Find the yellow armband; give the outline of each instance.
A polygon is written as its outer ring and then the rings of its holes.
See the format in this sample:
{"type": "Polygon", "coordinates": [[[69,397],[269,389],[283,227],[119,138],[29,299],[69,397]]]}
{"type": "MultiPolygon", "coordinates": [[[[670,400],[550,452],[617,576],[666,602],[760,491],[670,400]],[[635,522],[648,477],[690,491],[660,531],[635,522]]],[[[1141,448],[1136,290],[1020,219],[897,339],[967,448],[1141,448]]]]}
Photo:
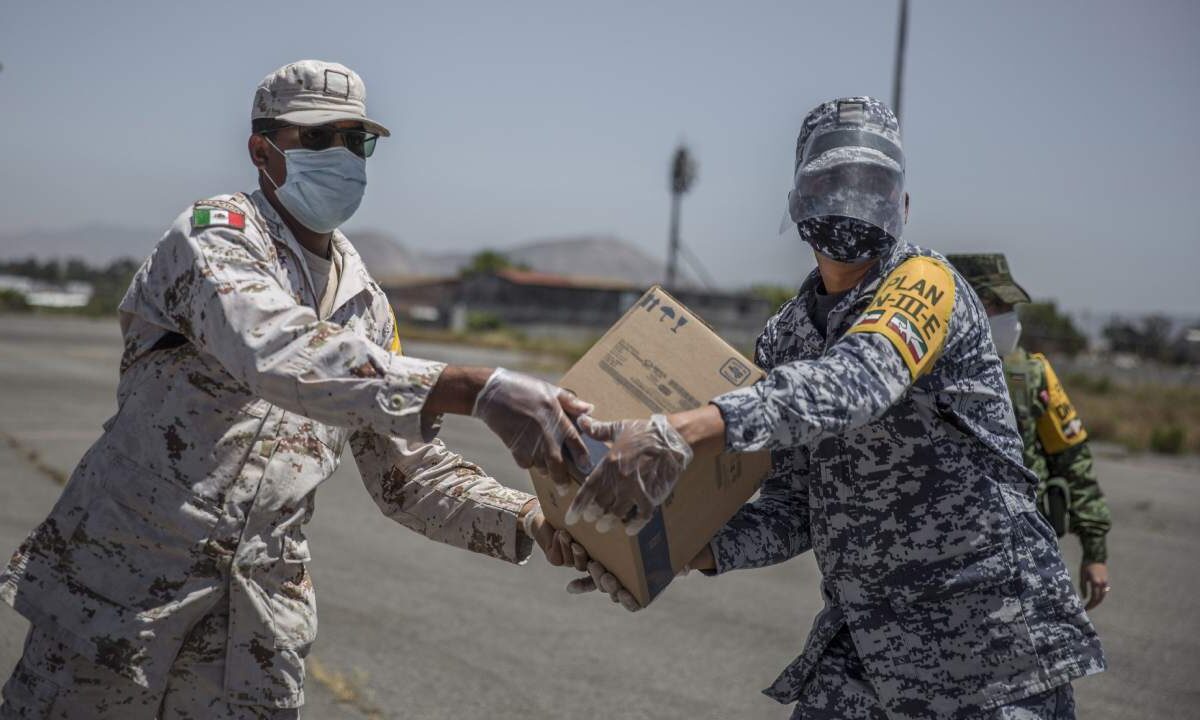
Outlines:
{"type": "Polygon", "coordinates": [[[943,263],[930,257],[914,257],[904,262],[894,269],[883,282],[867,309],[847,333],[877,333],[887,338],[902,357],[914,380],[929,371],[945,344],[949,328],[949,322],[955,300],[955,284],[953,276],[943,263]]]}
{"type": "Polygon", "coordinates": [[[1050,364],[1042,354],[1034,353],[1030,357],[1043,365],[1045,377],[1046,395],[1042,398],[1046,406],[1046,410],[1037,420],[1037,431],[1045,451],[1050,454],[1057,454],[1087,440],[1087,433],[1077,413],[1050,364]]]}

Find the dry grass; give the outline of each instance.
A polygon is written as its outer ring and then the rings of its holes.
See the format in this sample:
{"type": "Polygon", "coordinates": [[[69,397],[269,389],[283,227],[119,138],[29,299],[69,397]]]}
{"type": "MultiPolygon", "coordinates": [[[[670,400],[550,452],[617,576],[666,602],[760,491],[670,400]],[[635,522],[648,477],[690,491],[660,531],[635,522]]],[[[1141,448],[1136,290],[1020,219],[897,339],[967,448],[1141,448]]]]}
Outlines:
{"type": "Polygon", "coordinates": [[[575,342],[546,337],[531,338],[511,329],[503,329],[475,332],[454,332],[445,330],[411,326],[403,326],[398,330],[402,341],[424,341],[448,344],[466,345],[485,348],[526,352],[536,356],[535,362],[552,369],[564,369],[574,363],[592,346],[599,336],[583,342],[575,342]]]}
{"type": "Polygon", "coordinates": [[[1078,410],[1091,438],[1120,444],[1134,451],[1155,450],[1165,452],[1181,452],[1200,453],[1200,388],[1148,384],[1120,385],[1101,380],[1091,380],[1085,376],[1063,377],[1064,386],[1078,410]]]}
{"type": "Polygon", "coordinates": [[[384,720],[383,710],[375,704],[373,694],[367,686],[369,677],[365,671],[357,669],[349,676],[327,667],[315,657],[311,657],[306,661],[308,674],[314,681],[327,688],[338,702],[352,707],[360,712],[369,720],[384,720]]]}
{"type": "MultiPolygon", "coordinates": [[[[1147,384],[1126,385],[1083,374],[1074,373],[1063,376],[1064,387],[1077,407],[1091,438],[1121,445],[1133,451],[1182,452],[1200,454],[1200,387],[1147,384]]],[[[509,329],[467,333],[457,333],[427,328],[403,327],[400,336],[408,340],[457,344],[527,352],[532,355],[530,366],[523,369],[552,374],[563,371],[581,357],[594,342],[568,342],[551,338],[528,338],[509,329]]]]}

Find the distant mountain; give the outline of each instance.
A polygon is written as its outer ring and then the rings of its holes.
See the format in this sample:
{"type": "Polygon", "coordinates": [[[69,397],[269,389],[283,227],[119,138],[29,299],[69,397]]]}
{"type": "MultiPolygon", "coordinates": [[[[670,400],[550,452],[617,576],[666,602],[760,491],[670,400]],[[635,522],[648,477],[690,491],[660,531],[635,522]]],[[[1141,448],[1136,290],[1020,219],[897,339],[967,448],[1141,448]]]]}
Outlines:
{"type": "MultiPolygon", "coordinates": [[[[535,240],[507,248],[491,248],[506,255],[514,264],[526,266],[538,272],[622,280],[638,285],[648,285],[661,282],[665,274],[665,262],[647,254],[635,246],[618,238],[601,236],[571,237],[535,240]]],[[[455,275],[471,262],[474,252],[424,253],[410,250],[379,232],[360,232],[353,233],[352,240],[374,275],[383,282],[402,280],[407,277],[441,277],[455,275]]],[[[681,274],[685,285],[697,285],[694,277],[683,268],[681,274]]]]}
{"type": "Polygon", "coordinates": [[[371,274],[378,279],[404,277],[424,274],[420,267],[421,261],[407,248],[395,239],[383,232],[367,230],[348,233],[352,243],[362,257],[371,274]]]}
{"type": "MultiPolygon", "coordinates": [[[[665,262],[649,255],[634,245],[615,237],[582,236],[531,241],[503,251],[514,263],[527,265],[536,271],[566,275],[577,275],[624,280],[644,286],[662,282],[665,275],[665,262]]],[[[682,285],[697,285],[695,278],[683,266],[680,273],[682,285]]]]}
{"type": "MultiPolygon", "coordinates": [[[[622,280],[638,285],[649,285],[663,280],[666,263],[622,239],[605,236],[576,236],[534,240],[507,248],[492,248],[507,255],[511,261],[540,272],[622,280]]],[[[93,265],[103,265],[117,258],[129,257],[140,260],[148,255],[161,236],[162,230],[105,225],[93,225],[67,230],[38,230],[0,235],[0,261],[35,257],[41,260],[79,258],[93,265]]],[[[373,275],[383,283],[414,277],[442,277],[455,275],[470,262],[474,252],[429,253],[413,250],[386,233],[373,230],[356,230],[348,234],[373,275]]],[[[681,273],[683,284],[696,285],[695,278],[683,267],[681,273]]]]}
{"type": "Polygon", "coordinates": [[[163,229],[144,228],[98,224],[63,230],[33,230],[24,232],[0,234],[0,259],[13,260],[34,257],[40,260],[78,258],[94,265],[104,265],[115,259],[128,257],[140,260],[147,256],[163,234],[163,229]]]}

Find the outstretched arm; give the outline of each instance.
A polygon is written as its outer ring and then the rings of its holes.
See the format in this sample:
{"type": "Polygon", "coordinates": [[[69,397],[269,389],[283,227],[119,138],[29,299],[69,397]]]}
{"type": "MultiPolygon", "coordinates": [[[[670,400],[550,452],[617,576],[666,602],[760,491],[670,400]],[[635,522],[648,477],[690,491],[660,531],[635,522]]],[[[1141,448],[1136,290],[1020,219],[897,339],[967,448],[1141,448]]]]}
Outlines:
{"type": "Polygon", "coordinates": [[[178,220],[140,270],[121,306],[124,311],[138,310],[151,323],[177,333],[220,362],[229,373],[266,401],[320,422],[420,441],[441,412],[471,414],[483,420],[505,443],[521,467],[561,465],[563,442],[583,456],[585,450],[570,418],[587,410],[589,406],[547,382],[500,368],[448,368],[442,363],[410,358],[391,352],[356,330],[319,319],[315,311],[297,300],[274,272],[276,249],[267,241],[232,227],[192,227],[188,214],[178,220]]]}
{"type": "Polygon", "coordinates": [[[665,424],[658,416],[648,421],[622,421],[617,429],[611,424],[600,424],[600,435],[613,437],[613,450],[591,473],[572,503],[569,517],[597,518],[602,523],[625,521],[627,532],[636,533],[650,518],[654,506],[663,502],[692,458],[726,449],[740,451],[790,448],[808,445],[826,436],[837,435],[877,419],[899,400],[919,377],[930,371],[950,342],[951,318],[961,297],[956,291],[956,278],[940,260],[916,256],[902,263],[883,280],[871,303],[843,337],[821,358],[790,362],[772,368],[765,379],[751,387],[721,395],[708,406],[671,416],[665,424]]]}
{"type": "Polygon", "coordinates": [[[477,466],[451,451],[440,441],[412,444],[402,438],[359,430],[350,437],[350,445],[364,484],[381,511],[397,522],[434,540],[515,563],[523,562],[530,554],[533,542],[522,530],[521,515],[536,499],[529,494],[503,486],[477,466]]]}

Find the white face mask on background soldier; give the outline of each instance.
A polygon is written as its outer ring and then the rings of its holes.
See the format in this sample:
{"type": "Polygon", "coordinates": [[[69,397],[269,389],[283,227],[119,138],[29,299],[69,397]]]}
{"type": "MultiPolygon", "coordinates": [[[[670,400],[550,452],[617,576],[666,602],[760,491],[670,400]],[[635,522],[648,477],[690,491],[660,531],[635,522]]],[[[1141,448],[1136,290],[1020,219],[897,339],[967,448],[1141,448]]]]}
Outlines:
{"type": "Polygon", "coordinates": [[[988,316],[992,338],[998,354],[1002,358],[1010,354],[1016,349],[1022,329],[1016,309],[1008,312],[988,316]]]}
{"type": "Polygon", "coordinates": [[[351,217],[360,205],[365,192],[366,182],[365,158],[361,157],[344,147],[333,147],[322,150],[294,149],[281,150],[267,138],[272,148],[284,155],[286,166],[286,178],[282,185],[275,183],[268,173],[263,173],[275,187],[278,200],[304,227],[319,233],[331,232],[351,217]]]}

